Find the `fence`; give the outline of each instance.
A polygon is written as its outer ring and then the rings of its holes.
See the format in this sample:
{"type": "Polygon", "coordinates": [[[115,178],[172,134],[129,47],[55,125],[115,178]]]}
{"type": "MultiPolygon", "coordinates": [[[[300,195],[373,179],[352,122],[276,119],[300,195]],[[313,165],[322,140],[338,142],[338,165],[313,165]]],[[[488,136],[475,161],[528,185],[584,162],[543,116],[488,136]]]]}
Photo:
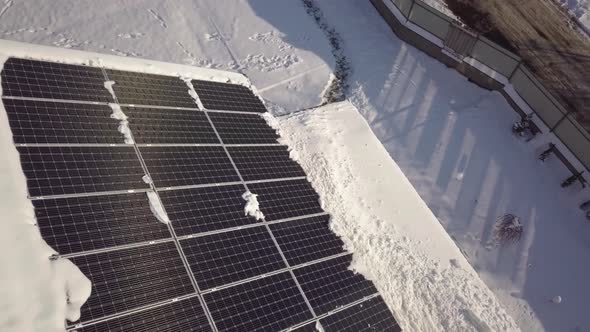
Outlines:
{"type": "Polygon", "coordinates": [[[502,90],[503,94],[520,113],[531,111],[541,120],[548,131],[554,133],[577,160],[570,160],[574,167],[590,169],[590,135],[576,119],[574,114],[558,102],[543,86],[527,67],[519,56],[478,34],[474,34],[459,27],[454,20],[420,0],[370,0],[396,33],[403,39],[445,63],[454,67],[475,82],[489,89],[502,90]]]}

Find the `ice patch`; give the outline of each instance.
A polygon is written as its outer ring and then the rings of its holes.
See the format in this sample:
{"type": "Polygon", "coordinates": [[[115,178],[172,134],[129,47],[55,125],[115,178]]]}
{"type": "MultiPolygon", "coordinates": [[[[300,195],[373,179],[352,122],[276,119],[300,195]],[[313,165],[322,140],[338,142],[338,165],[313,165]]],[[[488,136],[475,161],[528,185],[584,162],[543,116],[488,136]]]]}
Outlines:
{"type": "Polygon", "coordinates": [[[161,222],[165,224],[171,223],[170,222],[170,220],[165,211],[155,191],[148,191],[147,194],[150,205],[150,208],[155,217],[161,222]]]}
{"type": "Polygon", "coordinates": [[[125,144],[135,144],[129,127],[128,118],[122,110],[118,104],[113,103],[109,103],[109,105],[113,111],[111,118],[119,120],[119,125],[118,130],[123,134],[125,138],[124,140],[125,144]]]}
{"type": "Polygon", "coordinates": [[[200,99],[197,94],[191,81],[191,78],[187,77],[181,77],[181,78],[186,84],[189,89],[188,91],[189,95],[193,98],[196,104],[198,105],[199,109],[204,110],[205,108],[200,100],[200,99]]]}
{"type": "Polygon", "coordinates": [[[316,322],[315,329],[319,332],[325,332],[325,331],[319,320],[316,322]]]}
{"type": "Polygon", "coordinates": [[[153,184],[153,181],[150,176],[146,174],[146,175],[143,176],[142,179],[146,184],[153,184]]]}
{"type": "Polygon", "coordinates": [[[257,195],[249,191],[246,191],[242,196],[243,199],[247,202],[244,208],[245,215],[249,215],[253,217],[257,220],[264,220],[264,216],[262,212],[260,211],[259,207],[259,203],[257,199],[257,195]]]}
{"type": "Polygon", "coordinates": [[[113,100],[117,100],[116,97],[113,87],[113,86],[116,82],[111,80],[109,81],[105,81],[104,84],[105,89],[107,89],[113,98],[113,100]]]}

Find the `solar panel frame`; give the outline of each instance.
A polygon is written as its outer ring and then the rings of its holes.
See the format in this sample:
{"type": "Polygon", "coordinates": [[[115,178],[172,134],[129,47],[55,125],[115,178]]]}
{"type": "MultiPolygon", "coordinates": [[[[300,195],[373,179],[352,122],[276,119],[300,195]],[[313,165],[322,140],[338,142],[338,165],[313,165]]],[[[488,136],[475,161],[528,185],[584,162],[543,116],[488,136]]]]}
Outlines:
{"type": "Polygon", "coordinates": [[[18,146],[21,165],[27,179],[27,185],[30,196],[41,196],[75,194],[129,190],[146,189],[150,187],[141,179],[145,174],[138,157],[133,146],[80,146],[18,146]]]}
{"type": "Polygon", "coordinates": [[[228,151],[232,158],[237,168],[245,181],[250,181],[299,177],[306,177],[305,172],[299,164],[290,158],[289,150],[287,146],[241,146],[237,147],[227,147],[228,151]]]}
{"type": "Polygon", "coordinates": [[[266,221],[271,221],[314,214],[321,213],[325,213],[319,202],[319,197],[309,182],[305,179],[291,180],[269,182],[257,183],[249,183],[248,186],[251,192],[258,195],[257,199],[266,221]]]}
{"type": "Polygon", "coordinates": [[[221,110],[247,112],[260,113],[268,112],[260,99],[248,88],[242,85],[225,83],[199,80],[191,80],[193,87],[204,107],[209,110],[221,110]]]}
{"type": "Polygon", "coordinates": [[[1,75],[3,96],[56,99],[101,102],[113,102],[113,98],[104,86],[104,77],[102,69],[88,66],[67,64],[10,57],[4,64],[1,75]]]}
{"type": "Polygon", "coordinates": [[[343,240],[331,231],[329,224],[330,215],[322,215],[268,225],[272,232],[285,257],[290,265],[294,266],[336,255],[345,253],[343,240]]]}
{"type": "Polygon", "coordinates": [[[3,98],[2,102],[7,113],[13,137],[14,143],[22,144],[124,144],[124,137],[118,130],[119,122],[111,118],[112,110],[108,105],[96,105],[84,103],[75,103],[53,102],[42,100],[24,100],[3,98]]]}
{"type": "Polygon", "coordinates": [[[224,143],[225,144],[278,144],[278,139],[280,138],[275,129],[269,126],[264,118],[257,114],[225,113],[227,112],[208,112],[208,115],[224,143]]]}
{"type": "Polygon", "coordinates": [[[125,71],[110,69],[104,69],[108,78],[116,83],[112,86],[119,103],[124,104],[174,107],[197,108],[195,101],[188,93],[189,89],[185,82],[178,77],[125,71]]]}
{"type": "Polygon", "coordinates": [[[122,107],[122,111],[128,116],[129,126],[133,134],[136,144],[221,144],[205,113],[201,111],[193,110],[169,109],[138,107],[122,107]]]}
{"type": "Polygon", "coordinates": [[[241,181],[231,162],[227,156],[223,147],[217,146],[141,146],[139,149],[145,164],[157,188],[161,188],[192,185],[210,184],[241,181]]]}
{"type": "Polygon", "coordinates": [[[123,316],[117,317],[90,325],[77,328],[71,331],[80,332],[143,332],[148,331],[171,332],[198,332],[213,331],[197,296],[183,299],[123,316]]]}
{"type": "Polygon", "coordinates": [[[287,267],[283,261],[282,257],[266,227],[262,226],[214,234],[180,241],[182,248],[200,289],[205,290],[229,284],[279,270],[287,267]]]}
{"type": "Polygon", "coordinates": [[[61,255],[66,255],[112,247],[135,244],[145,242],[172,239],[168,226],[158,221],[151,210],[147,195],[143,193],[129,193],[125,194],[61,198],[38,200],[33,200],[37,224],[42,237],[49,245],[61,255]]]}
{"type": "Polygon", "coordinates": [[[320,322],[326,332],[336,331],[347,332],[382,331],[387,332],[398,332],[402,331],[386,304],[380,296],[375,297],[367,300],[321,319],[320,322]]]}
{"type": "Polygon", "coordinates": [[[92,320],[138,308],[144,306],[190,294],[196,293],[185,265],[175,244],[171,242],[164,242],[140,247],[123,249],[73,257],[69,259],[92,281],[92,291],[90,297],[81,308],[81,322],[92,320]]]}
{"type": "Polygon", "coordinates": [[[319,316],[337,308],[377,293],[378,292],[372,282],[366,279],[361,275],[349,269],[352,259],[352,255],[348,255],[335,258],[299,268],[293,271],[304,293],[315,311],[319,316]]]}
{"type": "Polygon", "coordinates": [[[218,330],[230,332],[253,331],[279,331],[307,320],[313,318],[300,292],[290,274],[286,272],[251,281],[246,283],[204,294],[204,298],[218,330]]]}

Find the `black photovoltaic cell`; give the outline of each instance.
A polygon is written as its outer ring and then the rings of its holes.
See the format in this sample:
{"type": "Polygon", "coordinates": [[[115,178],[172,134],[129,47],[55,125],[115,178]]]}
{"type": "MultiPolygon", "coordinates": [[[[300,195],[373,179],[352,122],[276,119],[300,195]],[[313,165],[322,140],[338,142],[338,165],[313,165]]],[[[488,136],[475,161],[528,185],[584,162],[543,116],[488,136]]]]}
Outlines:
{"type": "Polygon", "coordinates": [[[288,262],[292,266],[297,265],[338,254],[344,253],[344,242],[330,230],[328,215],[320,216],[286,222],[270,225],[272,232],[288,262]]]}
{"type": "Polygon", "coordinates": [[[218,186],[165,191],[159,191],[159,195],[166,209],[167,214],[172,222],[175,233],[179,236],[187,235],[252,224],[258,222],[252,217],[246,216],[244,210],[245,200],[241,197],[245,191],[244,185],[238,185],[218,186]]]}
{"type": "Polygon", "coordinates": [[[304,267],[294,270],[295,275],[314,310],[319,315],[326,313],[339,307],[361,299],[378,292],[372,282],[367,280],[360,274],[354,272],[348,269],[352,260],[352,255],[348,255],[304,267]]]}
{"type": "Polygon", "coordinates": [[[21,164],[27,180],[28,189],[31,196],[40,196],[66,194],[75,194],[95,192],[150,188],[142,180],[144,173],[133,147],[129,146],[104,147],[78,146],[76,147],[17,147],[20,154],[21,164]]]}
{"type": "Polygon", "coordinates": [[[247,146],[245,147],[228,147],[228,150],[234,162],[245,181],[281,178],[298,177],[305,177],[306,175],[301,166],[290,158],[287,146],[247,146]]]}
{"type": "Polygon", "coordinates": [[[202,184],[232,182],[240,180],[234,168],[222,147],[198,146],[170,146],[160,147],[155,146],[151,147],[140,147],[141,154],[156,186],[162,188],[167,187],[202,184]]]}
{"type": "Polygon", "coordinates": [[[402,330],[385,303],[380,296],[378,296],[324,318],[320,321],[325,332],[339,331],[340,332],[358,332],[371,331],[398,332],[402,330]]]}
{"type": "Polygon", "coordinates": [[[191,267],[193,273],[201,290],[217,287],[277,270],[286,267],[278,250],[265,226],[263,226],[204,236],[181,241],[181,245],[191,267]]]}
{"type": "Polygon", "coordinates": [[[87,144],[97,143],[112,144],[124,144],[124,137],[118,130],[119,122],[111,118],[112,110],[109,106],[101,105],[82,104],[29,100],[3,99],[15,143],[54,143],[87,144]]]}
{"type": "Polygon", "coordinates": [[[208,114],[221,138],[225,144],[276,144],[279,137],[274,129],[267,124],[265,120],[258,114],[248,114],[217,112],[209,112],[208,114]]]}
{"type": "Polygon", "coordinates": [[[86,321],[121,312],[157,302],[193,293],[195,290],[177,249],[173,241],[141,247],[75,257],[70,259],[90,280],[92,284],[92,292],[88,300],[81,308],[81,322],[86,321]]]}
{"type": "Polygon", "coordinates": [[[192,83],[195,90],[204,107],[210,110],[220,110],[265,113],[266,109],[260,99],[254,95],[252,91],[246,87],[241,85],[197,80],[193,80],[192,83]]]}
{"type": "Polygon", "coordinates": [[[281,181],[262,183],[252,183],[247,185],[251,192],[258,195],[258,201],[260,205],[260,209],[263,213],[266,221],[269,221],[324,212],[319,203],[319,197],[308,181],[304,179],[298,180],[281,181]]]}
{"type": "Polygon", "coordinates": [[[204,295],[205,300],[219,331],[237,332],[250,331],[279,331],[312,318],[312,315],[290,274],[286,272],[217,291],[204,295]]]}
{"type": "Polygon", "coordinates": [[[216,135],[204,112],[195,110],[160,109],[153,108],[122,107],[123,112],[129,117],[129,125],[134,137],[136,143],[157,144],[221,144],[216,135]]]}
{"type": "Polygon", "coordinates": [[[132,193],[115,195],[65,198],[38,200],[33,201],[38,226],[43,239],[55,250],[60,254],[67,254],[141,242],[157,240],[171,237],[168,227],[156,219],[150,208],[146,193],[132,193]]]}
{"type": "Polygon", "coordinates": [[[176,107],[197,108],[195,101],[188,93],[189,89],[185,82],[177,77],[149,74],[108,69],[106,70],[109,80],[114,81],[113,89],[117,98],[119,103],[126,104],[164,106],[176,107]]]}
{"type": "Polygon", "coordinates": [[[144,332],[148,331],[169,332],[203,332],[212,331],[210,325],[200,304],[198,297],[192,297],[186,299],[138,312],[129,315],[116,318],[85,327],[75,329],[76,332],[144,332]]]}
{"type": "Polygon", "coordinates": [[[105,79],[101,69],[92,67],[48,62],[15,58],[9,58],[5,63],[1,74],[3,95],[6,96],[29,97],[100,102],[113,102],[111,95],[104,86],[105,79]]]}

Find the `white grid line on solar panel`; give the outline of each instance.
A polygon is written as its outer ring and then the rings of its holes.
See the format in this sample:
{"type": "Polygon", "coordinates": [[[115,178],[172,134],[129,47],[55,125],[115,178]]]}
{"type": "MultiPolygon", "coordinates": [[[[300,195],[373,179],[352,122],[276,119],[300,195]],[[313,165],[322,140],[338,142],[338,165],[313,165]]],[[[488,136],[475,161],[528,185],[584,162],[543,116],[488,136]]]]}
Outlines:
{"type": "Polygon", "coordinates": [[[219,331],[237,332],[246,331],[277,331],[293,325],[312,317],[303,298],[289,274],[285,273],[256,280],[230,288],[203,295],[219,331]]]}
{"type": "Polygon", "coordinates": [[[114,191],[146,188],[147,186],[142,180],[144,172],[134,148],[132,146],[126,147],[88,147],[84,146],[70,147],[30,147],[16,147],[20,154],[20,161],[27,180],[27,184],[30,196],[41,196],[85,193],[89,192],[114,191]]]}
{"type": "MultiPolygon", "coordinates": [[[[303,322],[290,327],[281,331],[282,332],[299,331],[298,329],[309,324],[313,324],[314,328],[317,321],[320,321],[325,318],[358,305],[375,298],[380,297],[379,292],[374,294],[370,295],[361,299],[342,306],[335,309],[327,313],[322,314],[318,316],[303,322]]],[[[316,331],[318,330],[313,330],[316,331]]]]}
{"type": "MultiPolygon", "coordinates": [[[[273,182],[291,181],[300,180],[305,180],[305,177],[298,177],[294,178],[272,179],[267,180],[249,181],[245,182],[239,181],[225,182],[208,184],[194,185],[178,186],[158,188],[158,192],[177,190],[199,188],[215,187],[239,184],[241,185],[246,184],[268,183],[273,182]]],[[[37,196],[31,196],[28,198],[32,200],[47,199],[65,198],[74,197],[84,197],[108,195],[141,192],[146,192],[152,190],[146,187],[146,188],[123,190],[116,190],[97,192],[92,192],[76,194],[61,194],[37,196]]],[[[74,146],[81,146],[79,145],[64,145],[69,147],[74,146]]],[[[130,147],[130,145],[114,145],[116,146],[125,146],[130,147]]],[[[28,145],[18,145],[21,146],[30,146],[28,145]]],[[[98,146],[106,146],[106,145],[95,145],[98,146]]],[[[113,145],[107,145],[112,147],[113,145]]],[[[321,214],[320,212],[315,214],[321,214]]]]}
{"type": "Polygon", "coordinates": [[[96,319],[85,321],[81,321],[79,320],[73,323],[67,320],[66,328],[65,326],[66,331],[76,331],[76,329],[84,327],[89,326],[102,322],[118,318],[127,316],[163,306],[168,304],[183,300],[192,298],[196,298],[200,299],[197,293],[193,293],[174,298],[170,298],[165,300],[159,301],[145,305],[140,306],[132,309],[117,313],[101,317],[96,319]]]}
{"type": "Polygon", "coordinates": [[[345,256],[351,254],[348,252],[344,252],[336,255],[326,257],[316,260],[308,262],[295,266],[290,266],[272,271],[268,272],[255,276],[242,279],[238,281],[233,282],[215,287],[214,288],[204,289],[199,292],[202,294],[206,294],[214,292],[223,289],[229,288],[256,280],[283,273],[289,273],[296,269],[330,260],[345,256]]]}
{"type": "Polygon", "coordinates": [[[188,89],[185,82],[178,77],[143,73],[105,69],[108,79],[114,81],[113,89],[118,101],[122,104],[140,104],[156,105],[191,108],[195,106],[195,102],[189,94],[188,89]]]}
{"type": "Polygon", "coordinates": [[[16,100],[31,101],[38,101],[53,102],[69,104],[74,104],[97,105],[103,105],[108,106],[111,102],[100,102],[80,100],[73,100],[54,98],[29,97],[16,96],[12,96],[2,95],[2,99],[16,100]]]}
{"type": "Polygon", "coordinates": [[[260,99],[254,95],[252,91],[246,87],[241,85],[216,82],[196,80],[192,80],[191,82],[199,98],[206,109],[219,110],[250,111],[248,112],[265,113],[266,109],[260,99]]]}
{"type": "Polygon", "coordinates": [[[197,296],[192,297],[180,300],[169,302],[140,311],[118,316],[110,319],[79,327],[75,327],[70,331],[85,332],[101,332],[105,331],[114,332],[141,332],[148,331],[171,332],[185,331],[190,332],[212,331],[203,309],[197,296]]]}
{"type": "Polygon", "coordinates": [[[283,181],[256,183],[248,183],[248,186],[253,193],[257,194],[261,210],[265,216],[265,220],[269,221],[287,218],[302,215],[314,214],[324,212],[319,203],[319,197],[309,182],[304,178],[299,180],[283,181]]]}
{"type": "Polygon", "coordinates": [[[67,103],[60,103],[41,101],[34,101],[10,99],[3,99],[15,143],[44,144],[52,143],[81,144],[112,144],[123,143],[123,136],[118,130],[118,122],[110,117],[112,110],[109,106],[67,103]]]}
{"type": "Polygon", "coordinates": [[[69,259],[90,279],[92,286],[92,293],[81,309],[81,322],[87,321],[110,315],[168,299],[194,293],[195,291],[184,264],[174,243],[166,242],[148,246],[75,257],[69,259]]]}
{"type": "Polygon", "coordinates": [[[245,214],[244,209],[245,202],[242,196],[245,190],[242,184],[237,185],[219,186],[200,188],[196,188],[168,191],[159,191],[159,195],[170,219],[172,222],[172,226],[178,236],[182,236],[187,235],[258,223],[258,221],[252,217],[245,214]]]}
{"type": "Polygon", "coordinates": [[[144,147],[138,148],[156,187],[168,187],[199,184],[210,184],[228,182],[239,181],[240,179],[222,147],[189,147],[178,146],[174,147],[144,147]]]}
{"type": "Polygon", "coordinates": [[[172,238],[167,226],[158,221],[151,210],[149,201],[145,193],[136,193],[132,194],[86,197],[79,197],[63,199],[39,200],[33,201],[38,228],[44,240],[61,255],[145,242],[172,238]]]}
{"type": "Polygon", "coordinates": [[[133,144],[127,144],[123,143],[119,144],[97,143],[80,144],[76,143],[16,143],[15,146],[18,147],[133,147],[133,144]]]}
{"type": "Polygon", "coordinates": [[[165,144],[160,144],[150,143],[146,144],[142,143],[137,143],[139,144],[135,144],[139,147],[150,147],[152,146],[157,147],[161,147],[184,146],[216,146],[221,147],[219,146],[236,147],[256,147],[277,146],[284,146],[279,143],[259,144],[219,144],[221,143],[213,144],[181,144],[177,143],[165,144]]]}
{"type": "Polygon", "coordinates": [[[167,110],[152,108],[123,107],[122,109],[129,119],[129,125],[137,144],[160,144],[164,143],[171,144],[220,144],[205,114],[200,111],[172,110],[167,110]]]}
{"type": "Polygon", "coordinates": [[[274,178],[297,177],[306,175],[301,166],[290,158],[289,154],[288,147],[284,146],[250,147],[227,147],[228,151],[242,176],[245,181],[274,178]]]}
{"type": "Polygon", "coordinates": [[[184,240],[180,242],[200,289],[204,290],[235,282],[244,279],[262,275],[286,267],[266,228],[262,227],[250,228],[184,240]]]}
{"type": "Polygon", "coordinates": [[[36,97],[54,99],[81,100],[104,102],[112,102],[112,98],[109,93],[104,87],[104,78],[100,68],[77,65],[73,65],[15,58],[9,58],[4,64],[2,72],[2,86],[3,94],[7,96],[36,97]]]}
{"type": "Polygon", "coordinates": [[[301,325],[294,328],[290,328],[283,331],[296,332],[318,332],[318,329],[316,329],[317,324],[317,320],[315,320],[306,324],[301,325]]]}
{"type": "Polygon", "coordinates": [[[70,254],[54,254],[50,256],[50,259],[69,258],[97,254],[109,252],[142,247],[152,245],[168,242],[173,242],[174,238],[171,237],[169,238],[132,243],[133,244],[126,244],[109,247],[107,247],[100,249],[91,250],[79,252],[75,252],[70,254]]]}
{"type": "Polygon", "coordinates": [[[271,230],[288,262],[292,266],[334,255],[344,253],[344,244],[341,239],[332,232],[329,225],[329,215],[324,215],[319,217],[314,217],[270,225],[271,230]]]}
{"type": "Polygon", "coordinates": [[[398,324],[393,315],[383,300],[379,295],[375,297],[322,319],[320,321],[325,331],[361,332],[368,331],[400,332],[401,328],[398,324]]]}
{"type": "Polygon", "coordinates": [[[281,219],[267,222],[265,221],[259,221],[255,223],[232,227],[225,228],[211,231],[208,231],[186,235],[177,236],[178,240],[188,239],[215,234],[254,227],[258,227],[262,225],[272,225],[302,219],[315,217],[322,216],[330,216],[325,212],[321,212],[323,213],[319,213],[308,215],[298,216],[289,218],[281,219]]]}
{"type": "Polygon", "coordinates": [[[211,112],[209,116],[225,145],[236,144],[251,144],[272,143],[277,144],[278,137],[276,130],[269,126],[266,121],[258,114],[247,114],[221,113],[211,112]]]}
{"type": "Polygon", "coordinates": [[[348,255],[301,268],[293,271],[303,290],[316,312],[322,314],[330,311],[337,307],[354,301],[377,292],[372,282],[368,281],[360,274],[356,273],[348,268],[352,261],[352,255],[348,255]]]}

